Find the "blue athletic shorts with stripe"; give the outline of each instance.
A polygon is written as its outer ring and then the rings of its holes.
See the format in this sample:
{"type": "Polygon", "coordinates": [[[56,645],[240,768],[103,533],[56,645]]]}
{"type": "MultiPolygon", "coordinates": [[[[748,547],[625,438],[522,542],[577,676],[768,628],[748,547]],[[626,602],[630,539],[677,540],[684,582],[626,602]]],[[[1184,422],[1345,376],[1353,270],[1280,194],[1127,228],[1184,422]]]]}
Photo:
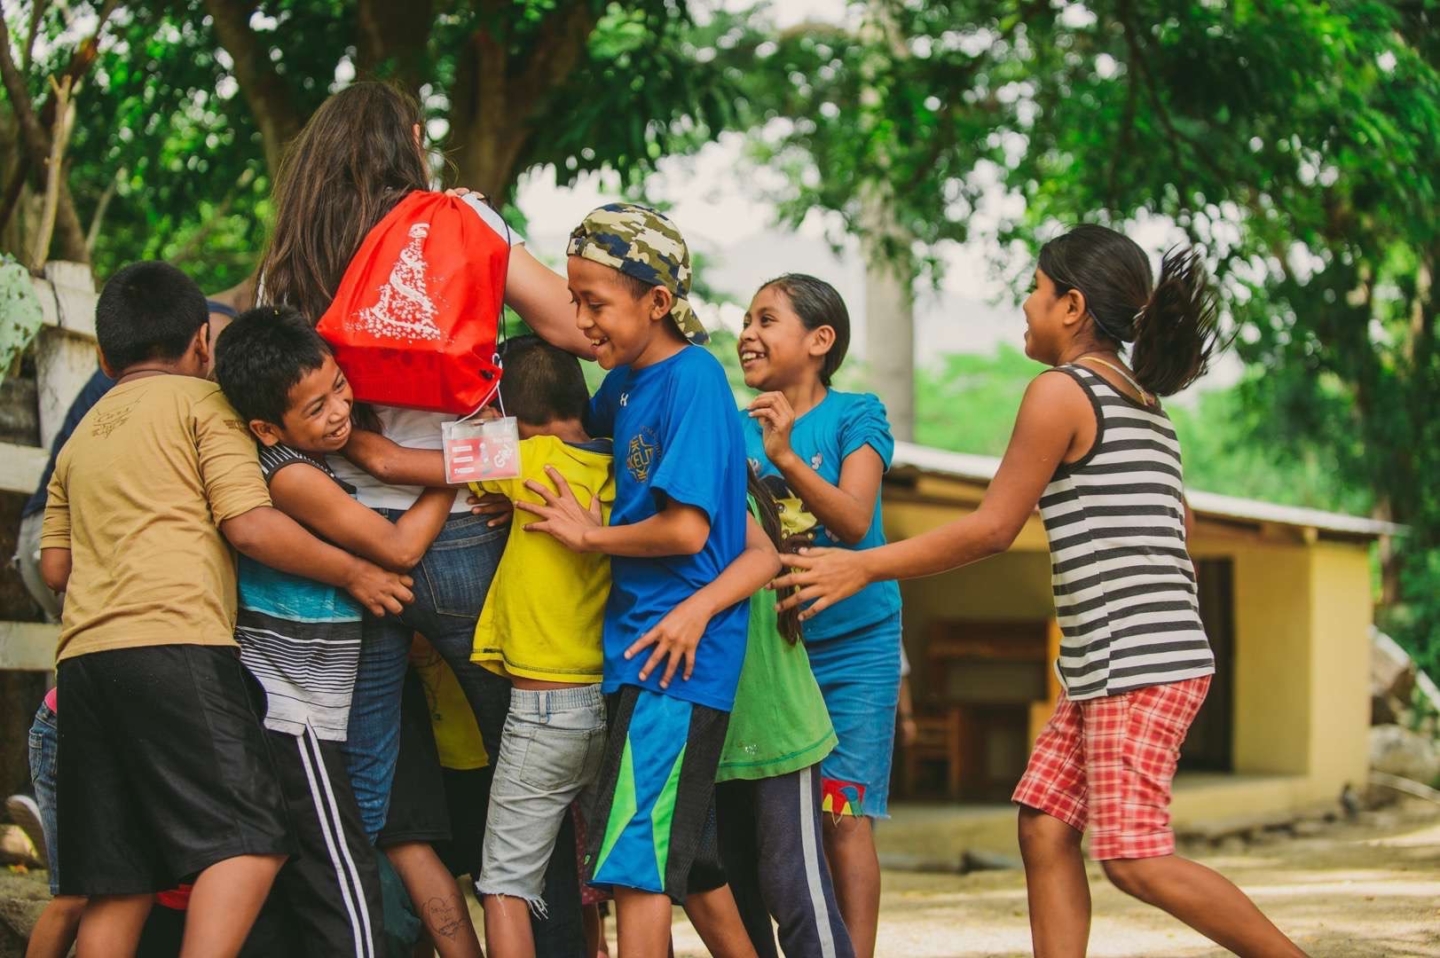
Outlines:
{"type": "Polygon", "coordinates": [[[600,775],[596,803],[588,825],[587,873],[589,884],[608,890],[618,887],[668,895],[676,904],[684,902],[692,866],[708,836],[713,845],[714,782],[730,714],[633,686],[624,686],[607,704],[610,728],[600,775]]]}

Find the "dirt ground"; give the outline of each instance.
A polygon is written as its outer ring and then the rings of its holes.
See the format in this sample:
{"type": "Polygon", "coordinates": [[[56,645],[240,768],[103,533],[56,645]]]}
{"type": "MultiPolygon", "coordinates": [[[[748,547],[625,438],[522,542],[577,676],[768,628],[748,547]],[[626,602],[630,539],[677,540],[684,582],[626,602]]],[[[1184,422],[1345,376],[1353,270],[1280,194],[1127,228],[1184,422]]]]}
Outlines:
{"type": "MultiPolygon", "coordinates": [[[[1364,823],[1327,825],[1314,836],[1277,838],[1255,845],[1190,854],[1237,882],[1281,928],[1314,958],[1440,958],[1440,810],[1369,813],[1364,823]]],[[[1017,871],[989,871],[962,876],[886,872],[877,953],[886,958],[1006,958],[1030,955],[1023,873],[1017,871]]],[[[1229,954],[1164,914],[1117,892],[1094,867],[1091,874],[1094,916],[1089,954],[1095,958],[1209,958],[1229,954]]],[[[690,926],[677,911],[675,937],[677,958],[706,954],[690,926]]]]}
{"type": "MultiPolygon", "coordinates": [[[[1273,837],[1262,843],[1190,854],[1236,881],[1314,958],[1440,958],[1440,811],[1433,808],[1368,813],[1362,823],[1326,825],[1309,837],[1273,837]]],[[[1019,871],[987,871],[964,875],[885,872],[878,954],[882,958],[1022,958],[1030,955],[1023,876],[1019,871]]],[[[1117,893],[1094,868],[1091,875],[1095,915],[1089,954],[1095,958],[1215,958],[1227,954],[1163,914],[1117,893]]],[[[18,928],[28,928],[46,897],[41,873],[17,874],[0,867],[0,958],[22,953],[18,928]]],[[[678,909],[674,929],[677,958],[699,958],[707,953],[678,909]]]]}

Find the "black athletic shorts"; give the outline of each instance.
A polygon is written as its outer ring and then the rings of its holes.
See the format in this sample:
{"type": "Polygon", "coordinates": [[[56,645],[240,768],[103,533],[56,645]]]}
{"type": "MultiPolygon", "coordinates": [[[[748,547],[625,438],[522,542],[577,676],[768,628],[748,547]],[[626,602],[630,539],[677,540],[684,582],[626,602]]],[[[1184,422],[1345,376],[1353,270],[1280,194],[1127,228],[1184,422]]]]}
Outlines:
{"type": "Polygon", "coordinates": [[[278,900],[288,912],[288,924],[299,952],[308,958],[374,958],[382,953],[384,918],[376,850],[369,841],[348,779],[340,741],[321,741],[309,727],[301,737],[277,731],[267,731],[295,830],[298,853],[282,867],[271,890],[271,902],[278,900]]]}
{"type": "Polygon", "coordinates": [[[66,701],[58,720],[58,816],[61,895],[141,894],[169,889],[218,862],[241,855],[289,855],[295,851],[287,811],[269,742],[258,716],[263,713],[264,691],[242,666],[234,646],[166,645],[95,652],[64,660],[58,665],[59,696],[66,701]]]}
{"type": "Polygon", "coordinates": [[[376,841],[379,848],[410,842],[440,843],[452,837],[442,773],[423,686],[417,673],[412,669],[407,672],[403,689],[399,751],[385,825],[376,841]]]}
{"type": "Polygon", "coordinates": [[[435,843],[435,851],[454,876],[467,875],[478,882],[480,874],[491,783],[493,779],[493,766],[479,768],[462,770],[442,768],[445,798],[448,808],[451,838],[435,843]]]}

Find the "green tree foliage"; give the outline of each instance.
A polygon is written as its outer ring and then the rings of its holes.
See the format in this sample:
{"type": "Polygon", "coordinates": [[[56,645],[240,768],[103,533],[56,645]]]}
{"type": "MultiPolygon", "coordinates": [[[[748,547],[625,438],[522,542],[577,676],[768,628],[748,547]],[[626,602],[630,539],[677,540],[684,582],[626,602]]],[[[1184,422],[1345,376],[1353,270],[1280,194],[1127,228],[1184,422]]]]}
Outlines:
{"type": "Polygon", "coordinates": [[[1440,426],[1429,410],[1440,408],[1440,357],[1435,341],[1437,243],[1435,150],[1440,147],[1440,78],[1434,9],[1428,4],[1350,2],[1186,7],[1116,3],[1083,30],[1052,33],[1043,48],[1057,67],[1034,94],[1040,109],[1024,159],[1015,169],[1031,202],[1019,231],[1034,230],[1055,219],[1152,213],[1170,218],[1208,250],[1222,279],[1242,355],[1262,372],[1247,379],[1241,393],[1254,447],[1291,461],[1313,460],[1347,486],[1373,492],[1376,512],[1412,528],[1383,570],[1387,620],[1431,664],[1440,659],[1440,603],[1436,599],[1433,551],[1440,543],[1440,426]],[[1118,145],[1103,164],[1093,158],[1106,143],[1118,145]],[[1058,61],[1053,51],[1066,36],[1074,38],[1058,61]]]}
{"type": "Polygon", "coordinates": [[[877,2],[855,5],[868,26],[854,31],[797,29],[764,52],[749,88],[764,124],[758,154],[790,173],[783,210],[793,222],[817,207],[838,214],[849,230],[865,228],[852,183],[884,179],[893,183],[898,216],[923,249],[962,238],[988,182],[1024,198],[1023,213],[1004,222],[998,236],[1010,276],[1028,271],[1037,242],[1076,220],[1124,225],[1140,216],[1171,223],[1210,254],[1242,357],[1255,367],[1236,396],[1200,404],[1204,415],[1232,416],[1251,456],[1312,465],[1316,493],[1355,507],[1373,499],[1374,511],[1412,529],[1383,567],[1386,615],[1411,646],[1440,661],[1440,489],[1440,354],[1435,344],[1436,155],[1440,148],[1440,34],[1435,4],[1376,0],[1193,4],[1169,0],[1098,0],[1088,3],[877,2]]]}
{"type": "MultiPolygon", "coordinates": [[[[714,40],[728,29],[729,17],[712,18],[703,28],[693,23],[684,4],[657,0],[622,5],[595,0],[509,0],[452,4],[422,0],[404,4],[370,0],[160,0],[128,4],[108,15],[77,102],[78,120],[69,153],[69,178],[80,220],[87,225],[104,209],[93,256],[101,276],[125,260],[146,256],[176,260],[210,290],[232,285],[248,273],[263,239],[271,175],[285,142],[320,102],[350,76],[385,78],[409,88],[421,99],[444,182],[480,188],[503,201],[523,171],[552,164],[562,185],[588,170],[609,168],[635,183],[663,155],[693,149],[736,121],[733,90],[712,57],[714,40]]],[[[33,100],[43,104],[49,78],[65,68],[99,3],[53,4],[33,0],[5,6],[12,39],[27,37],[37,8],[35,55],[24,74],[33,100]]]]}
{"type": "Polygon", "coordinates": [[[999,457],[1005,451],[1025,388],[1044,367],[1025,356],[1020,349],[1002,344],[992,356],[976,354],[948,354],[918,371],[916,439],[919,443],[953,451],[999,457]]]}

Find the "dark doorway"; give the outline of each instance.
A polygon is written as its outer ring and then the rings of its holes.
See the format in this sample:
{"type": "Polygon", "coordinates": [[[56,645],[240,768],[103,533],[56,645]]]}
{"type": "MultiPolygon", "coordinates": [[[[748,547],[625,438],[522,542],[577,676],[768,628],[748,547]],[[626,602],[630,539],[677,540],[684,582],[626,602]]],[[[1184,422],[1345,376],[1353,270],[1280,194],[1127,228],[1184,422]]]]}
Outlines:
{"type": "Polygon", "coordinates": [[[1200,612],[1216,661],[1216,672],[1206,700],[1191,728],[1181,751],[1180,771],[1233,771],[1234,674],[1235,650],[1234,603],[1234,567],[1231,559],[1202,559],[1197,561],[1198,588],[1200,612]]]}

